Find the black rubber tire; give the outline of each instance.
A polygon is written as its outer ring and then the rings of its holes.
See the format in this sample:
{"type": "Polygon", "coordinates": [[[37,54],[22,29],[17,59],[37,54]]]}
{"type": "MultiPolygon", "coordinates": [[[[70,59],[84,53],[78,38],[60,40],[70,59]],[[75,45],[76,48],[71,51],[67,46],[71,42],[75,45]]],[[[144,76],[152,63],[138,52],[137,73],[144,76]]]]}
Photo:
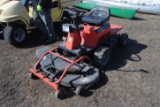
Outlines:
{"type": "Polygon", "coordinates": [[[124,33],[120,35],[119,39],[119,43],[121,47],[125,47],[127,45],[128,41],[128,34],[124,33]]]}
{"type": "Polygon", "coordinates": [[[94,53],[93,61],[94,65],[101,69],[107,68],[106,67],[110,60],[111,56],[111,51],[109,47],[103,46],[99,46],[101,47],[98,47],[94,53]]]}
{"type": "Polygon", "coordinates": [[[67,94],[67,92],[63,89],[59,90],[61,91],[55,91],[55,96],[56,98],[61,100],[66,98],[67,94]]]}
{"type": "Polygon", "coordinates": [[[84,86],[78,86],[75,91],[76,96],[77,95],[80,95],[81,96],[84,91],[85,87],[84,89],[84,86]]]}
{"type": "Polygon", "coordinates": [[[0,26],[0,36],[3,32],[3,29],[1,23],[0,26]]]}
{"type": "Polygon", "coordinates": [[[0,30],[0,39],[3,39],[3,31],[1,32],[0,30]]]}
{"type": "Polygon", "coordinates": [[[27,32],[24,26],[18,24],[12,23],[13,24],[9,24],[9,25],[5,27],[4,32],[4,38],[6,42],[14,46],[19,46],[23,44],[25,42],[26,38],[27,32]]]}
{"type": "Polygon", "coordinates": [[[1,24],[0,25],[0,39],[3,38],[3,28],[1,24]]]}
{"type": "Polygon", "coordinates": [[[29,73],[29,75],[30,79],[34,80],[38,80],[39,78],[32,73],[29,73]]]}

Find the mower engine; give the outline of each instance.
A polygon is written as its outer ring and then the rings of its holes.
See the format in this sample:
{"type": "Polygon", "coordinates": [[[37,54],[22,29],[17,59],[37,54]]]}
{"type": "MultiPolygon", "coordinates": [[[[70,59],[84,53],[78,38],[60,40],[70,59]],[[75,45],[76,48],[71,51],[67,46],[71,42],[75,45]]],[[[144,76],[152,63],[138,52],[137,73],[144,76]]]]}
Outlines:
{"type": "MultiPolygon", "coordinates": [[[[111,29],[110,24],[106,21],[108,21],[110,17],[110,13],[109,9],[99,8],[94,8],[90,13],[82,18],[82,20],[84,23],[78,26],[78,28],[80,31],[80,37],[79,35],[75,25],[72,25],[74,24],[68,26],[68,36],[66,44],[66,48],[71,49],[71,50],[74,49],[79,48],[79,44],[93,48],[94,48],[98,46],[109,38],[110,38],[111,34],[111,29]]],[[[66,29],[67,27],[67,25],[64,25],[63,28],[66,29]]]]}

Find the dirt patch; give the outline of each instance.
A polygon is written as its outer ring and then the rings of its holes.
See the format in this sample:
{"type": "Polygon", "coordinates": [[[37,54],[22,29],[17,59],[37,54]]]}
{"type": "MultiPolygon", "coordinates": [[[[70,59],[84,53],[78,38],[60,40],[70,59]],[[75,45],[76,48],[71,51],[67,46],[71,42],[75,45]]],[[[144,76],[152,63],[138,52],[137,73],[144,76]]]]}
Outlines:
{"type": "MultiPolygon", "coordinates": [[[[160,36],[159,38],[160,26],[159,28],[160,23],[159,16],[153,15],[141,14],[137,14],[135,18],[131,20],[111,17],[110,22],[124,26],[122,33],[124,32],[129,34],[129,42],[127,47],[125,48],[116,47],[113,49],[111,62],[108,66],[97,85],[90,90],[86,92],[84,97],[77,96],[70,92],[67,99],[61,101],[56,99],[54,95],[54,90],[50,86],[39,80],[35,81],[28,79],[28,68],[33,65],[36,61],[35,50],[39,48],[44,47],[40,38],[41,33],[31,33],[25,45],[17,48],[7,44],[3,39],[0,39],[0,78],[0,103],[1,107],[65,107],[107,107],[105,106],[112,107],[159,107],[160,103],[160,83],[159,85],[160,79],[160,71],[159,73],[160,65],[159,67],[160,60],[159,56],[160,52],[160,36]]],[[[53,46],[56,44],[52,44],[49,46],[53,46]]]]}

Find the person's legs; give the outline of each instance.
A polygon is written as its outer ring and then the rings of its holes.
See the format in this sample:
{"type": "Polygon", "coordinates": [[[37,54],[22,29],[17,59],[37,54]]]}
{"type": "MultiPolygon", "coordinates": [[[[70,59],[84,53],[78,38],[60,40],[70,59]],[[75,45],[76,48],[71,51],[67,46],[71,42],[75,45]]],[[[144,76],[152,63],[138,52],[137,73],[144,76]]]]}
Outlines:
{"type": "Polygon", "coordinates": [[[45,10],[41,12],[40,15],[42,19],[45,24],[46,27],[48,31],[49,37],[47,41],[45,42],[49,42],[48,43],[56,41],[56,36],[54,31],[53,22],[51,16],[51,10],[45,10]]]}
{"type": "Polygon", "coordinates": [[[40,16],[39,13],[36,8],[37,8],[38,2],[40,0],[32,0],[33,10],[33,17],[34,23],[41,32],[43,32],[44,36],[43,34],[43,39],[47,38],[48,36],[48,31],[45,26],[45,25],[40,16]]]}
{"type": "Polygon", "coordinates": [[[53,22],[51,16],[51,10],[45,10],[41,12],[40,15],[42,19],[45,24],[46,28],[48,29],[48,33],[51,35],[56,36],[54,35],[54,31],[53,22]]]}
{"type": "Polygon", "coordinates": [[[37,26],[40,31],[42,31],[46,36],[48,33],[48,32],[46,28],[44,23],[41,18],[38,11],[36,10],[34,10],[34,11],[33,15],[34,13],[33,17],[35,25],[37,26]]]}

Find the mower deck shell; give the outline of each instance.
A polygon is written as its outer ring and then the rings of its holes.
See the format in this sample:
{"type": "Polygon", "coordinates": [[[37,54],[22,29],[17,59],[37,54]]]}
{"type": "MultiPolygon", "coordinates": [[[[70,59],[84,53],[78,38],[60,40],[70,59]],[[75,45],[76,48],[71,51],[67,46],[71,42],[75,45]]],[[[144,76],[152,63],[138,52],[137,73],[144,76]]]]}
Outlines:
{"type": "MultiPolygon", "coordinates": [[[[56,48],[53,49],[48,51],[41,56],[38,61],[34,67],[29,69],[30,72],[34,74],[34,75],[38,77],[51,86],[56,90],[58,91],[59,89],[59,84],[63,85],[67,87],[71,87],[75,88],[79,86],[87,86],[96,83],[99,79],[99,73],[97,69],[88,67],[87,65],[85,66],[81,66],[81,65],[77,63],[84,60],[91,60],[86,56],[82,56],[76,60],[74,60],[74,61],[59,55],[54,51],[58,49],[56,48]],[[52,55],[53,58],[55,59],[53,59],[56,64],[54,65],[55,69],[59,70],[61,75],[57,77],[58,76],[56,76],[53,81],[51,78],[53,74],[48,71],[49,68],[53,67],[52,61],[50,59],[52,55]],[[38,65],[41,64],[42,66],[43,74],[42,71],[38,69],[38,65]],[[48,76],[45,75],[44,72],[50,75],[50,77],[48,76]]],[[[50,48],[45,48],[43,49],[38,51],[45,52],[43,51],[49,49],[50,48]]]]}

